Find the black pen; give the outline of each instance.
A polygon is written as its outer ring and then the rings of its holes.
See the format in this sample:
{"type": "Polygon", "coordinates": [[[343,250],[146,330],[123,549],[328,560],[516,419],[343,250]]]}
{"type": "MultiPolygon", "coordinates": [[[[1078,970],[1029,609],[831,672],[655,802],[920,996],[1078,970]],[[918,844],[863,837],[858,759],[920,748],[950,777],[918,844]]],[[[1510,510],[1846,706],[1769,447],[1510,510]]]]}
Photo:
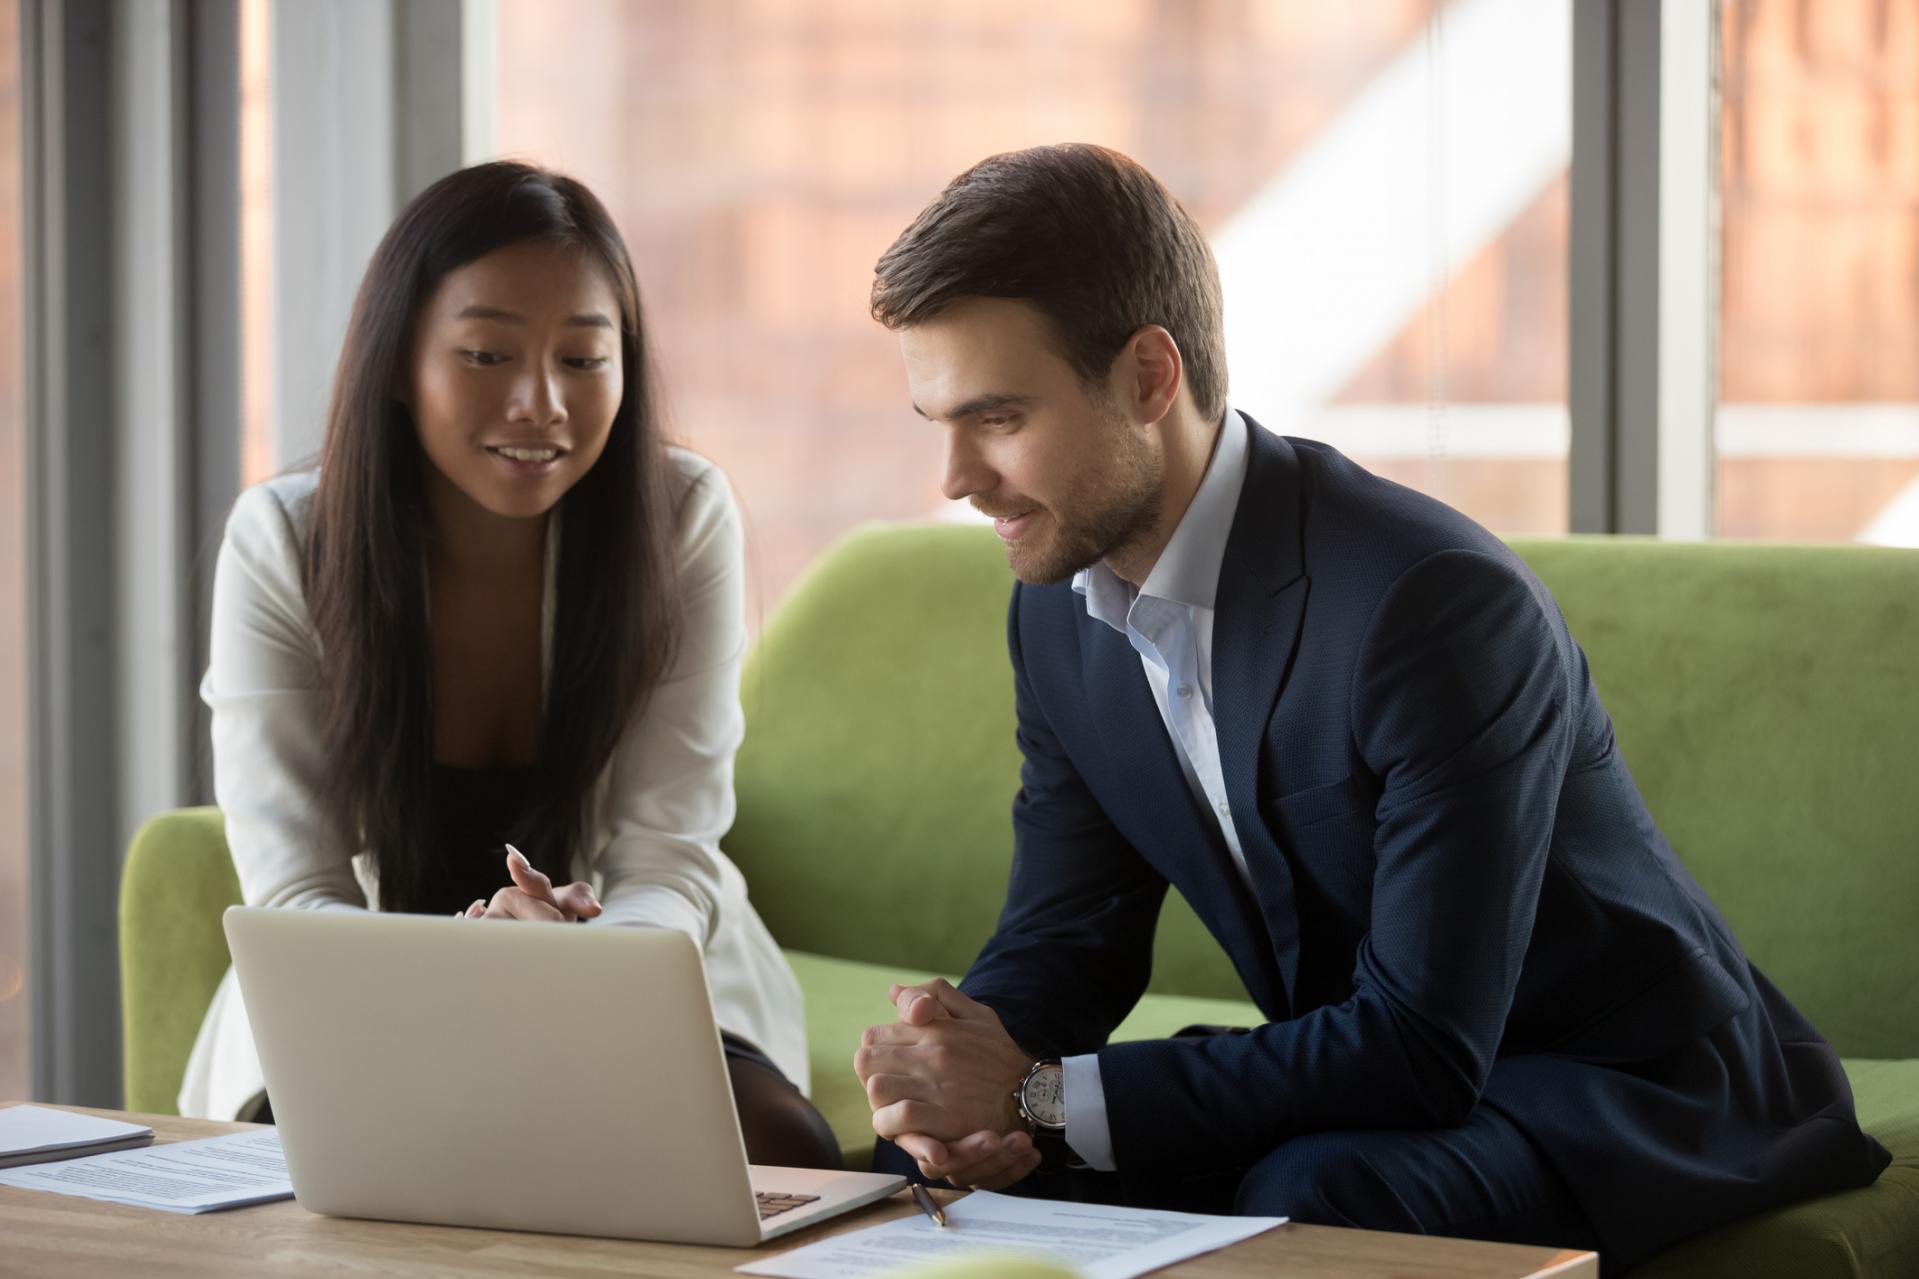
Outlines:
{"type": "Polygon", "coordinates": [[[922,1184],[915,1182],[909,1185],[913,1196],[922,1210],[928,1215],[939,1228],[947,1228],[947,1222],[941,1207],[930,1196],[922,1184]]]}

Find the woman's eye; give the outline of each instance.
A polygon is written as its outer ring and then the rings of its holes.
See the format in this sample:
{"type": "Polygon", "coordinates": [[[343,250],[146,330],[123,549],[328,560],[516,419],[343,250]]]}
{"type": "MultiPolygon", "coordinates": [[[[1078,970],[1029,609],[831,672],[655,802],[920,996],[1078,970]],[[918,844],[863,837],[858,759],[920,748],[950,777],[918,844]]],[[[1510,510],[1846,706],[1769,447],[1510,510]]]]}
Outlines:
{"type": "Polygon", "coordinates": [[[597,370],[606,366],[609,361],[604,357],[578,357],[576,358],[568,358],[564,362],[572,367],[587,371],[597,370]]]}
{"type": "Polygon", "coordinates": [[[470,363],[482,367],[489,367],[504,362],[506,357],[497,353],[473,349],[462,349],[459,354],[470,363]]]}

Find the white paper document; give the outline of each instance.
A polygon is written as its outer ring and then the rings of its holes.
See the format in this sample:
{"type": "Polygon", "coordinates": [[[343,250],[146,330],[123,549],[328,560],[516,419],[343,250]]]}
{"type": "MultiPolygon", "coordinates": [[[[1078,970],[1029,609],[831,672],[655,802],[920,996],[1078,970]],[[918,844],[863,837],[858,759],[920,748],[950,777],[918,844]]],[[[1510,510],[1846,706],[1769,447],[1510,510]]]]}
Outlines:
{"type": "Polygon", "coordinates": [[[186,1213],[199,1213],[289,1198],[293,1193],[276,1128],[220,1136],[1,1171],[0,1184],[78,1196],[102,1201],[186,1213]]]}
{"type": "Polygon", "coordinates": [[[149,1144],[154,1136],[150,1127],[34,1105],[19,1105],[0,1109],[0,1168],[122,1149],[149,1144]]]}
{"type": "Polygon", "coordinates": [[[1127,1279],[1246,1239],[1285,1223],[1286,1217],[1230,1217],[1036,1200],[978,1191],[945,1207],[948,1226],[942,1229],[920,1212],[865,1230],[853,1231],[737,1268],[740,1273],[794,1279],[837,1279],[884,1274],[912,1264],[975,1253],[1016,1254],[1041,1258],[1074,1268],[1087,1279],[1127,1279]]]}

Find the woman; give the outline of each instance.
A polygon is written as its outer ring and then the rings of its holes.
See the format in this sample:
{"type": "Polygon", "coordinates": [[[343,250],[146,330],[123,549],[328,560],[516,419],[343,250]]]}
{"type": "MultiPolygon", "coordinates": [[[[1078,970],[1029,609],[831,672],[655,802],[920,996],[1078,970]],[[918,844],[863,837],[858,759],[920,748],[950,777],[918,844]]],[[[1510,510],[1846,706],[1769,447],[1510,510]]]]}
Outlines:
{"type": "MultiPolygon", "coordinates": [[[[319,467],[258,484],[236,503],[217,565],[206,701],[211,709],[216,791],[246,901],[251,905],[453,913],[473,920],[567,921],[677,928],[701,943],[749,1156],[756,1163],[837,1167],[837,1143],[805,1096],[807,1060],[798,984],[717,843],[732,821],[731,765],[743,731],[736,689],[744,642],[740,522],[722,474],[707,461],[662,443],[634,272],[605,208],[580,183],[521,164],[491,163],[449,175],[407,205],[374,254],[356,300],[337,375],[319,467]]],[[[182,1114],[257,1114],[262,1083],[243,1008],[229,972],[197,1041],[181,1096],[182,1114]]]]}

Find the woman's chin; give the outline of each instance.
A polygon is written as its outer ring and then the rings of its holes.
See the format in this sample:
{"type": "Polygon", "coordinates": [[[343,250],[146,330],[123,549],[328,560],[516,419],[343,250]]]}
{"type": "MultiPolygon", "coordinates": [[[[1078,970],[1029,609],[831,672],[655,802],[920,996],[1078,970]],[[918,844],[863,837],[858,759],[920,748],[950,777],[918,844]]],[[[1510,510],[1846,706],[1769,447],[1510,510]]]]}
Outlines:
{"type": "Polygon", "coordinates": [[[559,471],[532,481],[518,477],[503,483],[498,476],[490,475],[475,477],[457,486],[470,501],[492,515],[503,519],[522,520],[539,518],[549,513],[571,486],[568,476],[559,471]]]}

